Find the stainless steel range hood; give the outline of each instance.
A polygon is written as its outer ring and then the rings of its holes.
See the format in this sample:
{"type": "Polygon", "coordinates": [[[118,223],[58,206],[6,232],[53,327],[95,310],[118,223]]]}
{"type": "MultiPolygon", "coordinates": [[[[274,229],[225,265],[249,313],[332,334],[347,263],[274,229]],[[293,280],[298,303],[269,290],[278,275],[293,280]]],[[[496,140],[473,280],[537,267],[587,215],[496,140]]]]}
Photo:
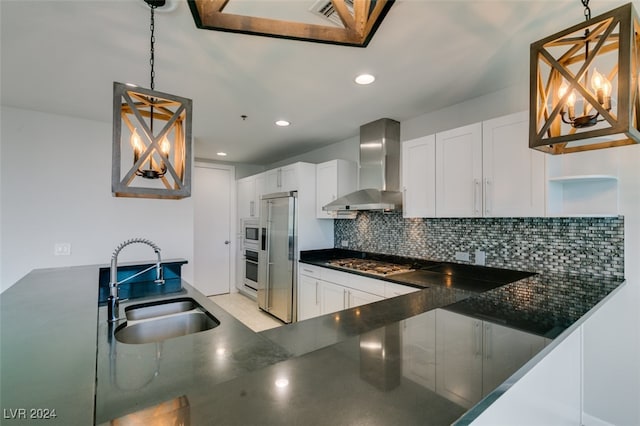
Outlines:
{"type": "Polygon", "coordinates": [[[364,125],[360,127],[360,155],[359,186],[360,190],[339,198],[323,207],[324,211],[335,212],[336,217],[345,217],[345,213],[351,213],[364,210],[380,210],[386,212],[401,211],[402,205],[402,195],[399,190],[400,180],[400,123],[392,119],[384,118],[364,125]]]}

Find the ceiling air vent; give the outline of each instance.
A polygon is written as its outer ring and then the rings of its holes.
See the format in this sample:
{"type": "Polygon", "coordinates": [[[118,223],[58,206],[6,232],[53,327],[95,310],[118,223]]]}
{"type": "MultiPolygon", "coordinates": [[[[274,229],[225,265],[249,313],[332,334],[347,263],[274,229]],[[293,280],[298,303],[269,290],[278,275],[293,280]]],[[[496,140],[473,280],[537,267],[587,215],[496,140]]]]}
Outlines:
{"type": "MultiPolygon", "coordinates": [[[[313,13],[322,17],[328,20],[334,24],[340,27],[345,28],[340,18],[333,5],[331,0],[318,0],[313,4],[309,10],[313,13]]],[[[353,4],[354,0],[344,0],[345,3],[349,11],[352,16],[354,15],[353,8],[353,4]]]]}

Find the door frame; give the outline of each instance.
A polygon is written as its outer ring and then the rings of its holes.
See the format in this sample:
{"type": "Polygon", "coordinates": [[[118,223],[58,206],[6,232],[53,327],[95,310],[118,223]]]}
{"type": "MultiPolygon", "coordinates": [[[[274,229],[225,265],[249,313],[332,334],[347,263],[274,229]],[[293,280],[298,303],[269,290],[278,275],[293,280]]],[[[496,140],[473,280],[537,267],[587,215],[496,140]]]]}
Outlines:
{"type": "MultiPolygon", "coordinates": [[[[232,165],[203,160],[195,160],[194,167],[226,170],[230,172],[230,195],[229,218],[230,227],[229,230],[230,245],[229,268],[229,293],[234,293],[238,292],[236,285],[236,263],[239,237],[236,222],[237,207],[236,180],[235,166],[232,165]]],[[[194,235],[194,259],[195,257],[195,222],[193,231],[194,235]]],[[[194,216],[195,214],[195,205],[194,207],[194,216]]],[[[195,171],[193,175],[195,176],[195,171]]]]}

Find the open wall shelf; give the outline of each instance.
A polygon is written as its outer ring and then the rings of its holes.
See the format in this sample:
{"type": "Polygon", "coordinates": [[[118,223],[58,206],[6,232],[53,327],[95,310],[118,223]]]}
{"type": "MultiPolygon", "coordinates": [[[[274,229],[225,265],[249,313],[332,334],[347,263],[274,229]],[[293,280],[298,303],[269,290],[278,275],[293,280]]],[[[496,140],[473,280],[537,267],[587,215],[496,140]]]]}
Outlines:
{"type": "Polygon", "coordinates": [[[617,216],[619,212],[618,200],[619,196],[618,169],[618,155],[616,150],[601,150],[596,152],[571,154],[548,158],[547,169],[547,216],[562,216],[566,217],[587,216],[595,216],[604,217],[617,216]]]}

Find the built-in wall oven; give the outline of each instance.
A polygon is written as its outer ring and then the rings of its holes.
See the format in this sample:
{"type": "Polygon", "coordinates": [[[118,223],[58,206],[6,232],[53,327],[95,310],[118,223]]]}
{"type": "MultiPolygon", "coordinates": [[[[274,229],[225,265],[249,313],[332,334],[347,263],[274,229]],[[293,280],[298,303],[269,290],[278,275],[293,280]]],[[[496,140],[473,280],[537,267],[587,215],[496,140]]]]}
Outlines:
{"type": "Polygon", "coordinates": [[[257,294],[259,255],[259,222],[255,219],[243,219],[241,223],[242,225],[242,253],[243,261],[242,274],[243,292],[255,298],[257,294]]]}
{"type": "Polygon", "coordinates": [[[258,251],[251,248],[244,247],[244,286],[253,291],[257,291],[258,277],[258,267],[259,263],[258,258],[258,251]]]}

